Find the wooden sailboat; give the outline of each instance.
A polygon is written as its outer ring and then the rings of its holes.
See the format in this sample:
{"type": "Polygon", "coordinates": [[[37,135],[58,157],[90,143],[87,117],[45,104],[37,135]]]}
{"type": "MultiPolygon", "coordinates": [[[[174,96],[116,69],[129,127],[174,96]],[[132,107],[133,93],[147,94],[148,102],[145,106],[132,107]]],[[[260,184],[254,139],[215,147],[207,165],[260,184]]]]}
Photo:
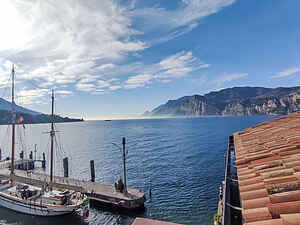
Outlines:
{"type": "MultiPolygon", "coordinates": [[[[55,216],[72,213],[79,209],[86,209],[85,205],[87,204],[88,200],[86,195],[76,192],[72,192],[68,190],[54,190],[52,186],[53,178],[53,141],[55,135],[54,124],[54,93],[52,90],[52,105],[51,128],[50,134],[51,138],[51,147],[50,178],[50,183],[46,186],[49,188],[42,188],[22,183],[15,182],[13,178],[14,176],[15,132],[16,117],[14,97],[14,79],[15,75],[14,66],[12,68],[12,136],[11,167],[10,180],[0,180],[0,206],[2,206],[18,212],[34,215],[43,216],[55,216]]],[[[85,210],[84,216],[88,215],[85,210]]]]}

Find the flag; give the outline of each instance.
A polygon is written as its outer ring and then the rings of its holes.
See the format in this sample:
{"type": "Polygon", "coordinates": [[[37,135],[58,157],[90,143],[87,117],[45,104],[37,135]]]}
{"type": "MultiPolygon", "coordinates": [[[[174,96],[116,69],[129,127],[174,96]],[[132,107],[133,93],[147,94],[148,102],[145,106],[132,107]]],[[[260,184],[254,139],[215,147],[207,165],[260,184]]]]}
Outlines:
{"type": "Polygon", "coordinates": [[[20,123],[24,121],[24,120],[23,116],[20,116],[17,121],[17,123],[20,123]]]}

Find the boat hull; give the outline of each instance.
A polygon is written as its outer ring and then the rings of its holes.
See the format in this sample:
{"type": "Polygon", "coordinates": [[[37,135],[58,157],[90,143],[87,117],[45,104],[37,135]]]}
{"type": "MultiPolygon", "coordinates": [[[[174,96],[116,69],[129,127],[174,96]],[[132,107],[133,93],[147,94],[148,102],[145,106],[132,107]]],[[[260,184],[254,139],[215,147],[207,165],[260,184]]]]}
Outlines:
{"type": "Polygon", "coordinates": [[[0,195],[0,206],[16,211],[22,213],[31,215],[42,216],[57,216],[67,214],[69,214],[75,211],[77,209],[74,207],[69,207],[45,206],[44,204],[40,204],[36,202],[23,200],[19,200],[16,198],[5,195],[4,196],[1,192],[0,195]]]}

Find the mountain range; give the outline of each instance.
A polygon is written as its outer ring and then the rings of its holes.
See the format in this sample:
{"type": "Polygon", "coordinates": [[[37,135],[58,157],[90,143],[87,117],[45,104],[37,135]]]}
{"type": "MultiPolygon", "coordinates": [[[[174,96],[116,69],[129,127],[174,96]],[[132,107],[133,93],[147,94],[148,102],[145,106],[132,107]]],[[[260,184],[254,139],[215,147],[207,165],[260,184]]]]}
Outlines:
{"type": "Polygon", "coordinates": [[[203,95],[184,96],[176,100],[170,100],[165,104],[161,105],[149,112],[150,111],[145,112],[143,116],[207,116],[218,115],[222,116],[235,115],[281,115],[286,114],[300,110],[300,86],[286,88],[282,87],[275,88],[253,87],[238,87],[223,89],[219,91],[216,91],[203,95]]]}
{"type": "MultiPolygon", "coordinates": [[[[17,105],[15,105],[16,114],[16,118],[19,119],[22,115],[23,119],[22,123],[28,124],[37,123],[47,123],[51,122],[51,115],[45,114],[28,109],[25,108],[17,105]]],[[[2,98],[0,98],[0,124],[10,124],[12,120],[11,107],[11,103],[2,98]]],[[[54,115],[54,120],[57,124],[57,122],[72,122],[83,121],[83,119],[74,119],[67,117],[62,117],[58,115],[54,115]]]]}

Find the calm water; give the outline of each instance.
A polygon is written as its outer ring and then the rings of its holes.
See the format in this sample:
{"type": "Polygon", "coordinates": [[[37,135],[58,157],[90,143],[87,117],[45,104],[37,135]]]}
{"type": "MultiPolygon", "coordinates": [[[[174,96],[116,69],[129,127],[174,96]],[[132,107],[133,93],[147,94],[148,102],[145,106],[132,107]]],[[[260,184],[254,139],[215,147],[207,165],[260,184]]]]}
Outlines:
{"type": "MultiPolygon", "coordinates": [[[[62,158],[68,156],[71,169],[69,176],[86,180],[90,179],[89,164],[90,159],[95,159],[96,175],[96,181],[112,185],[122,174],[122,155],[120,150],[111,143],[116,143],[120,145],[122,136],[127,138],[128,159],[127,163],[129,187],[140,189],[148,193],[150,178],[152,182],[152,199],[147,201],[145,212],[139,216],[191,225],[198,224],[212,224],[212,217],[217,209],[217,191],[224,174],[224,154],[227,144],[228,136],[236,131],[271,119],[271,117],[218,117],[174,119],[123,120],[108,121],[91,121],[76,123],[56,124],[57,132],[56,165],[56,175],[62,175],[62,158]]],[[[134,216],[122,215],[112,212],[103,211],[99,209],[92,209],[88,223],[77,217],[68,216],[53,218],[44,218],[29,216],[13,212],[0,207],[0,224],[48,224],[86,224],[125,225],[133,223],[134,216]]],[[[36,143],[38,158],[44,151],[48,156],[49,142],[49,135],[42,133],[49,130],[49,125],[44,124],[40,125],[26,125],[25,131],[21,126],[17,132],[17,154],[23,149],[28,153],[36,143]]],[[[8,155],[10,130],[5,126],[0,126],[0,144],[4,157],[8,155]]]]}

